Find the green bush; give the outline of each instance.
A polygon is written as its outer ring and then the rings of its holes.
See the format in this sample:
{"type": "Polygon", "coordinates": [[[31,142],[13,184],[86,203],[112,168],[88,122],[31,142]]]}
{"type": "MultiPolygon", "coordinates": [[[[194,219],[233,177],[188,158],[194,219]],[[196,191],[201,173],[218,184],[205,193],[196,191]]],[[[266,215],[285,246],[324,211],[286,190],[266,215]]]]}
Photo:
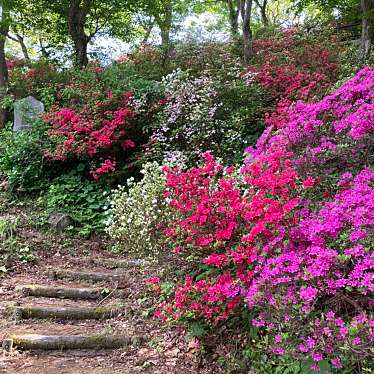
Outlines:
{"type": "Polygon", "coordinates": [[[8,271],[8,265],[12,263],[13,261],[17,261],[25,263],[34,261],[35,257],[31,248],[26,244],[21,242],[17,236],[17,227],[19,223],[18,219],[11,217],[0,217],[0,275],[8,271]]]}
{"type": "Polygon", "coordinates": [[[221,149],[221,156],[228,164],[239,163],[243,160],[243,152],[246,147],[255,145],[257,140],[264,130],[264,114],[270,109],[270,104],[267,99],[265,90],[257,84],[247,86],[242,79],[236,77],[231,80],[216,82],[216,88],[218,95],[218,99],[222,104],[217,112],[217,118],[224,122],[226,130],[224,133],[223,140],[220,145],[221,149]]]}
{"type": "Polygon", "coordinates": [[[163,87],[159,82],[154,80],[148,75],[144,76],[139,73],[134,65],[126,63],[118,63],[116,62],[106,68],[102,75],[100,80],[105,88],[112,90],[115,95],[127,91],[132,91],[137,98],[145,96],[150,97],[161,98],[163,94],[163,87]]]}
{"type": "Polygon", "coordinates": [[[42,121],[38,121],[33,124],[32,129],[14,132],[8,127],[0,131],[0,174],[7,179],[10,188],[10,192],[15,192],[16,189],[31,191],[40,189],[47,184],[49,179],[54,173],[49,162],[44,156],[44,152],[48,141],[46,131],[46,126],[42,121]]]}
{"type": "Polygon", "coordinates": [[[68,214],[76,223],[78,233],[83,236],[89,236],[94,233],[103,231],[104,226],[106,208],[108,204],[108,187],[86,179],[82,175],[82,171],[78,166],[78,169],[54,179],[48,190],[47,197],[47,203],[48,211],[64,213],[68,214]]]}

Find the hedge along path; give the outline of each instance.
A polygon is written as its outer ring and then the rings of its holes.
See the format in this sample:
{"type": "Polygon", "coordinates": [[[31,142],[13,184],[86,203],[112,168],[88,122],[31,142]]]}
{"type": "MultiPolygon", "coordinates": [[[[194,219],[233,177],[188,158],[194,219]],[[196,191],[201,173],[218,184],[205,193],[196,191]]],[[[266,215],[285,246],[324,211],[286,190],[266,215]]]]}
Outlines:
{"type": "MultiPolygon", "coordinates": [[[[112,297],[124,297],[123,289],[127,283],[128,274],[122,271],[98,272],[77,270],[55,269],[48,269],[48,276],[54,280],[74,280],[78,282],[104,283],[108,286],[99,287],[95,286],[89,287],[73,287],[69,284],[63,286],[32,284],[17,286],[14,291],[22,296],[27,305],[13,305],[6,308],[5,313],[9,319],[13,320],[18,327],[28,320],[35,319],[42,321],[52,321],[65,325],[72,321],[113,319],[120,316],[125,316],[128,312],[124,306],[118,303],[114,304],[110,302],[112,297]],[[53,305],[39,305],[47,298],[53,301],[53,305]],[[68,300],[74,300],[78,305],[66,305],[68,300]],[[29,306],[31,298],[33,302],[29,306]]],[[[144,336],[129,335],[95,331],[90,335],[85,333],[75,334],[47,333],[43,331],[36,333],[35,329],[31,332],[9,334],[2,342],[3,349],[10,351],[14,349],[23,350],[79,350],[116,349],[139,344],[145,340],[144,336]]]]}

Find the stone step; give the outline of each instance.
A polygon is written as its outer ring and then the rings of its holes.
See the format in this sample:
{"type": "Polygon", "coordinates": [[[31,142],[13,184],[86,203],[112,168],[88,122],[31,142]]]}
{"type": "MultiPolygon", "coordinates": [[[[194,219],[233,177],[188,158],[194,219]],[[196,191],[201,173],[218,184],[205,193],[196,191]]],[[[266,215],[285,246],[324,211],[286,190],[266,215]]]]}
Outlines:
{"type": "Polygon", "coordinates": [[[97,320],[108,319],[116,317],[126,312],[125,309],[117,305],[105,305],[107,306],[93,307],[69,307],[47,306],[16,306],[8,307],[6,313],[12,316],[15,321],[20,321],[24,319],[46,319],[69,320],[91,320],[89,319],[97,320]]]}
{"type": "Polygon", "coordinates": [[[114,282],[118,283],[117,288],[125,288],[128,283],[127,279],[129,275],[125,273],[105,272],[80,271],[60,269],[51,269],[48,273],[49,277],[54,280],[59,279],[66,279],[78,281],[101,282],[114,282]]]}
{"type": "Polygon", "coordinates": [[[12,348],[16,348],[24,350],[65,350],[88,349],[116,349],[140,343],[144,338],[134,336],[114,335],[49,335],[28,334],[24,335],[12,335],[8,338],[4,339],[2,345],[4,350],[11,350],[12,348]]]}
{"type": "Polygon", "coordinates": [[[58,287],[38,285],[24,285],[16,288],[16,291],[20,293],[26,297],[31,296],[36,297],[59,298],[65,299],[80,300],[95,300],[100,299],[109,295],[113,291],[106,288],[80,288],[58,287]]]}
{"type": "Polygon", "coordinates": [[[148,263],[146,260],[142,259],[124,259],[126,260],[118,259],[110,259],[112,258],[104,259],[100,259],[94,258],[90,261],[96,265],[103,266],[110,269],[123,269],[140,268],[144,266],[148,263]]]}

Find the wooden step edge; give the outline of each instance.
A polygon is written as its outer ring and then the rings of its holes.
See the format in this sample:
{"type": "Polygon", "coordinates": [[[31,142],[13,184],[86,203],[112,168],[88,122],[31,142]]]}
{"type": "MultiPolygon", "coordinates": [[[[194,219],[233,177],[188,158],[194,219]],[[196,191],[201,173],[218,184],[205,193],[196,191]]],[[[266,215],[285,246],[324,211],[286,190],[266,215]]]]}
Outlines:
{"type": "Polygon", "coordinates": [[[91,307],[66,307],[50,306],[46,307],[42,306],[13,306],[7,307],[6,312],[7,315],[12,317],[12,319],[18,322],[24,319],[46,319],[69,320],[101,320],[114,318],[124,315],[128,312],[125,308],[118,306],[107,306],[91,307]]]}
{"type": "Polygon", "coordinates": [[[15,348],[22,350],[65,350],[88,349],[116,349],[139,344],[145,340],[145,337],[136,336],[114,335],[95,335],[91,336],[87,335],[50,335],[26,334],[24,335],[11,335],[10,337],[3,340],[2,345],[3,349],[9,351],[15,348]]]}
{"type": "Polygon", "coordinates": [[[17,287],[16,291],[25,297],[39,297],[56,298],[78,300],[94,300],[101,299],[107,296],[113,292],[113,290],[106,288],[80,288],[60,287],[37,285],[23,285],[17,287]]]}
{"type": "Polygon", "coordinates": [[[122,273],[107,273],[87,271],[79,271],[60,269],[50,269],[48,272],[48,277],[55,280],[60,279],[67,279],[79,281],[102,282],[116,282],[120,287],[118,288],[123,288],[127,283],[128,274],[122,273]]]}
{"type": "Polygon", "coordinates": [[[122,269],[141,268],[145,266],[149,263],[149,261],[142,259],[110,259],[112,258],[106,259],[102,259],[94,258],[90,260],[92,261],[91,262],[96,265],[103,266],[110,269],[122,269]]]}

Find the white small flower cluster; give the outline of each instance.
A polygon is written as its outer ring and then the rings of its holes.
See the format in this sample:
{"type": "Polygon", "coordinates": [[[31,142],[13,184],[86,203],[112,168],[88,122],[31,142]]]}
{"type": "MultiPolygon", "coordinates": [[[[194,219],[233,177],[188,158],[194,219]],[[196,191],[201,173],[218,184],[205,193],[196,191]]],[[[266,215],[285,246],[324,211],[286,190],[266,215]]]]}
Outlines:
{"type": "Polygon", "coordinates": [[[259,73],[250,71],[249,71],[244,74],[243,73],[243,78],[244,82],[248,85],[250,85],[255,82],[256,79],[259,73]]]}
{"type": "Polygon", "coordinates": [[[106,232],[113,238],[120,242],[125,251],[133,253],[139,253],[152,257],[158,254],[165,244],[164,236],[158,226],[159,224],[170,221],[172,213],[164,197],[166,190],[164,173],[162,172],[161,167],[157,162],[144,164],[142,172],[143,178],[140,182],[135,182],[133,178],[128,179],[126,186],[120,186],[112,193],[111,202],[110,218],[108,222],[106,232]]]}
{"type": "Polygon", "coordinates": [[[129,103],[129,104],[136,114],[143,114],[147,113],[148,107],[148,98],[146,94],[143,94],[141,97],[137,98],[134,97],[130,98],[129,103]]]}
{"type": "Polygon", "coordinates": [[[220,149],[222,141],[225,137],[228,130],[226,123],[218,118],[217,114],[223,104],[218,99],[218,93],[216,87],[216,83],[211,76],[205,75],[195,78],[189,77],[188,73],[182,71],[179,69],[163,78],[163,83],[168,101],[160,117],[160,120],[151,138],[153,142],[158,143],[158,158],[164,158],[169,159],[171,154],[177,152],[185,154],[184,161],[190,164],[195,163],[203,152],[210,150],[214,153],[220,149]]]}

